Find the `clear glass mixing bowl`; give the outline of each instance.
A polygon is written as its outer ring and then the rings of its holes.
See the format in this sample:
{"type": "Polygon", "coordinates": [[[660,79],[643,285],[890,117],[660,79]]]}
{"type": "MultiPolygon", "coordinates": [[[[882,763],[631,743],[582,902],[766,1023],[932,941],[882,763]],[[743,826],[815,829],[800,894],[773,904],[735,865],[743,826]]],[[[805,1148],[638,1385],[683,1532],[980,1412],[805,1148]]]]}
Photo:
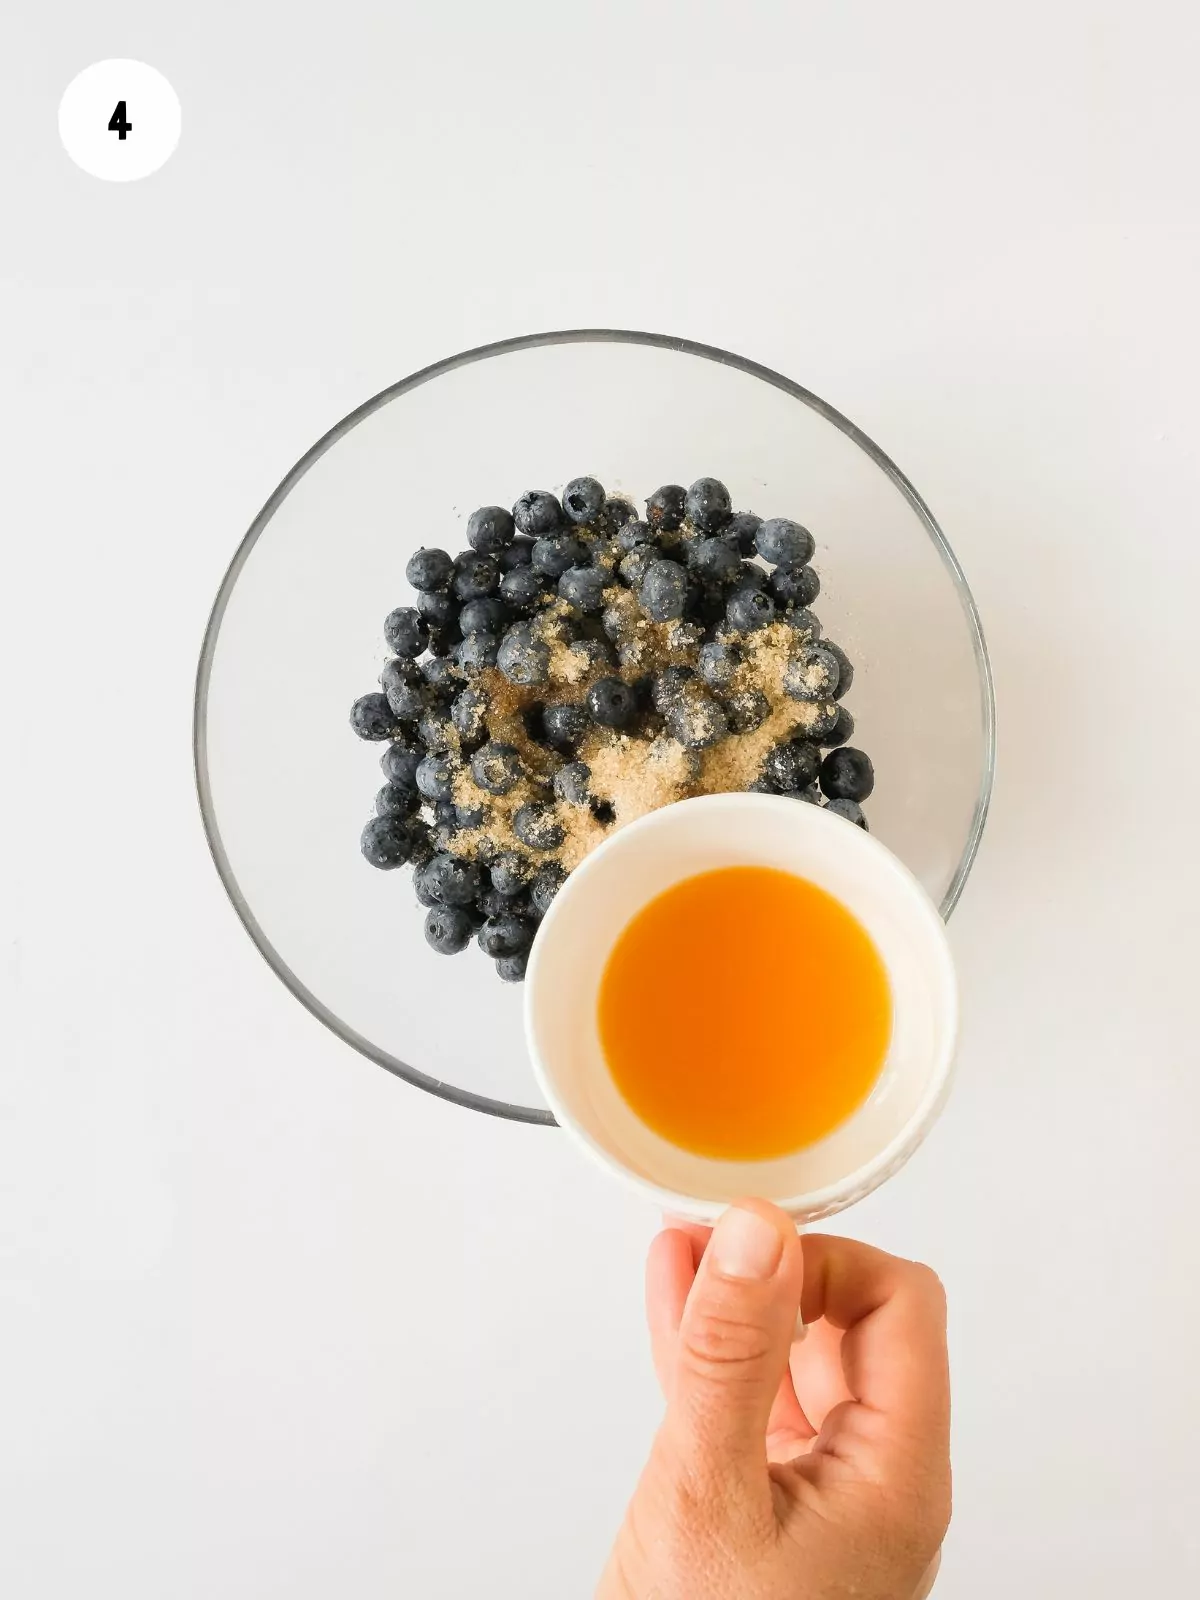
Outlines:
{"type": "Polygon", "coordinates": [[[361,1053],[417,1086],[478,1111],[550,1123],[524,1053],[520,985],[503,984],[477,949],[448,960],[428,950],[408,871],[378,873],[361,860],[357,838],[380,782],[379,746],[357,740],[346,722],[351,701],[374,688],[385,654],[380,624],[391,607],[409,603],[403,568],[417,546],[465,547],[465,519],[479,504],[512,504],[528,487],[552,488],[585,473],[640,503],[659,484],[716,475],[730,487],[735,508],[800,520],[815,533],[822,592],[813,609],[856,663],[848,705],[878,778],[868,809],[873,833],[903,859],[948,916],[962,891],[981,837],[993,780],[993,687],[979,617],[960,566],[928,508],[900,470],[854,425],[800,385],[738,356],[679,339],[635,332],[580,330],[516,338],[451,357],[388,387],[337,424],[287,474],[240,543],[216,598],[198,667],[194,735],[199,799],[213,858],[236,911],[272,969],[315,1016],[361,1053]]]}

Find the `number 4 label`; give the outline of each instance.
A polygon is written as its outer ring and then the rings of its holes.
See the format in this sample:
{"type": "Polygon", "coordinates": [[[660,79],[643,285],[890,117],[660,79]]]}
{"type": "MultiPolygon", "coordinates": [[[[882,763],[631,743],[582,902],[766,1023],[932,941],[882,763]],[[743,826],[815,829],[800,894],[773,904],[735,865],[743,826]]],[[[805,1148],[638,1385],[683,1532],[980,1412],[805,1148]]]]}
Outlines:
{"type": "Polygon", "coordinates": [[[127,109],[126,102],[123,98],[117,104],[108,123],[108,130],[117,133],[120,140],[124,141],[134,125],[127,121],[127,109]]]}

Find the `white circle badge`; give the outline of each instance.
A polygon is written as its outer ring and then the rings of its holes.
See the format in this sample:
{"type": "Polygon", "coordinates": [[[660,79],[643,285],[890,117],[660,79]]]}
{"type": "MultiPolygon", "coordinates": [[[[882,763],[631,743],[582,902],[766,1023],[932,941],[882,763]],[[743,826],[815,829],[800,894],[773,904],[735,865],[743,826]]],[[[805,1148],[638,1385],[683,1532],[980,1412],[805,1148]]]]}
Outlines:
{"type": "Polygon", "coordinates": [[[140,179],[159,169],[173,153],[181,133],[181,109],[179,99],[167,79],[153,67],[138,61],[116,59],[92,64],[71,81],[60,103],[58,117],[61,140],[73,161],[87,173],[108,181],[125,182],[140,179]]]}

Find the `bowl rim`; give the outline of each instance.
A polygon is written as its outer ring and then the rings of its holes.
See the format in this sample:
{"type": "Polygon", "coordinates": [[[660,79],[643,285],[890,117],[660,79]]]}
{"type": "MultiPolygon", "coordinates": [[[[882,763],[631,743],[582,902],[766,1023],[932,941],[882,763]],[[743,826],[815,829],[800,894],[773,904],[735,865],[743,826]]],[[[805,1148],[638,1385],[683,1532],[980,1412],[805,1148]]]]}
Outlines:
{"type": "MultiPolygon", "coordinates": [[[[577,894],[621,852],[645,846],[647,836],[680,825],[683,811],[785,813],[790,831],[809,829],[839,841],[842,854],[868,858],[879,879],[886,877],[901,887],[903,899],[911,912],[909,926],[921,925],[930,930],[942,1004],[943,1029],[927,1086],[912,1114],[886,1144],[842,1179],[805,1192],[777,1199],[775,1203],[803,1226],[849,1208],[895,1175],[921,1146],[944,1110],[954,1081],[961,1012],[957,975],[939,908],[903,861],[872,835],[821,809],[785,796],[726,792],[690,797],[651,811],[608,837],[583,860],[567,880],[577,894]]],[[[639,1175],[609,1153],[589,1130],[570,1117],[540,1045],[542,1035],[537,1014],[537,985],[541,960],[535,940],[522,1004],[525,1035],[535,1078],[551,1106],[564,1114],[560,1124],[594,1165],[658,1207],[665,1214],[708,1225],[715,1222],[727,1203],[701,1199],[639,1175]]],[[[565,883],[546,916],[547,924],[561,918],[569,892],[565,883]]]]}
{"type": "Polygon", "coordinates": [[[357,425],[392,400],[454,370],[484,360],[544,346],[577,343],[631,344],[667,350],[733,367],[776,388],[809,407],[855,443],[900,490],[924,526],[954,584],[967,623],[978,671],[985,749],[981,782],[966,846],[938,909],[945,921],[956,906],[977,855],[991,800],[995,763],[995,697],[992,671],[979,612],[962,568],[937,520],[910,480],[874,441],[839,411],[806,388],[766,366],[718,347],[676,336],[631,330],[584,328],[535,332],[477,346],[432,363],[385,387],[341,418],[298,459],[265,501],[234,552],[220,584],[206,624],[196,674],[193,704],[193,766],[202,823],[211,857],[231,905],[264,960],[300,1004],[338,1038],[392,1074],[444,1100],[506,1120],[556,1127],[551,1110],[505,1102],[443,1081],[382,1050],[332,1012],[292,971],[254,916],[233,871],[217,823],[208,762],[207,716],[210,679],[223,618],[242,567],[283,501],[327,451],[357,425]]]}

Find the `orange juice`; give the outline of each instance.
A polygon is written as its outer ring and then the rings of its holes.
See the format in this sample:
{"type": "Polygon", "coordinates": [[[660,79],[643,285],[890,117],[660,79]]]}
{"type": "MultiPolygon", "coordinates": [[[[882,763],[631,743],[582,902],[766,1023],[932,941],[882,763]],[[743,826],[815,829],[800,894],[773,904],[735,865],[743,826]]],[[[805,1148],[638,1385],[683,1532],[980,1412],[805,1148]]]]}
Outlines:
{"type": "Polygon", "coordinates": [[[606,963],[599,992],[598,1017],[602,1048],[617,1088],[638,1117],[667,1141],[700,1155],[737,1160],[769,1159],[816,1142],[846,1120],[868,1097],[880,1073],[890,1038],[893,1006],[885,967],[867,932],[848,910],[814,883],[773,868],[733,867],[704,873],[679,882],[647,904],[622,931],[606,963]]]}

